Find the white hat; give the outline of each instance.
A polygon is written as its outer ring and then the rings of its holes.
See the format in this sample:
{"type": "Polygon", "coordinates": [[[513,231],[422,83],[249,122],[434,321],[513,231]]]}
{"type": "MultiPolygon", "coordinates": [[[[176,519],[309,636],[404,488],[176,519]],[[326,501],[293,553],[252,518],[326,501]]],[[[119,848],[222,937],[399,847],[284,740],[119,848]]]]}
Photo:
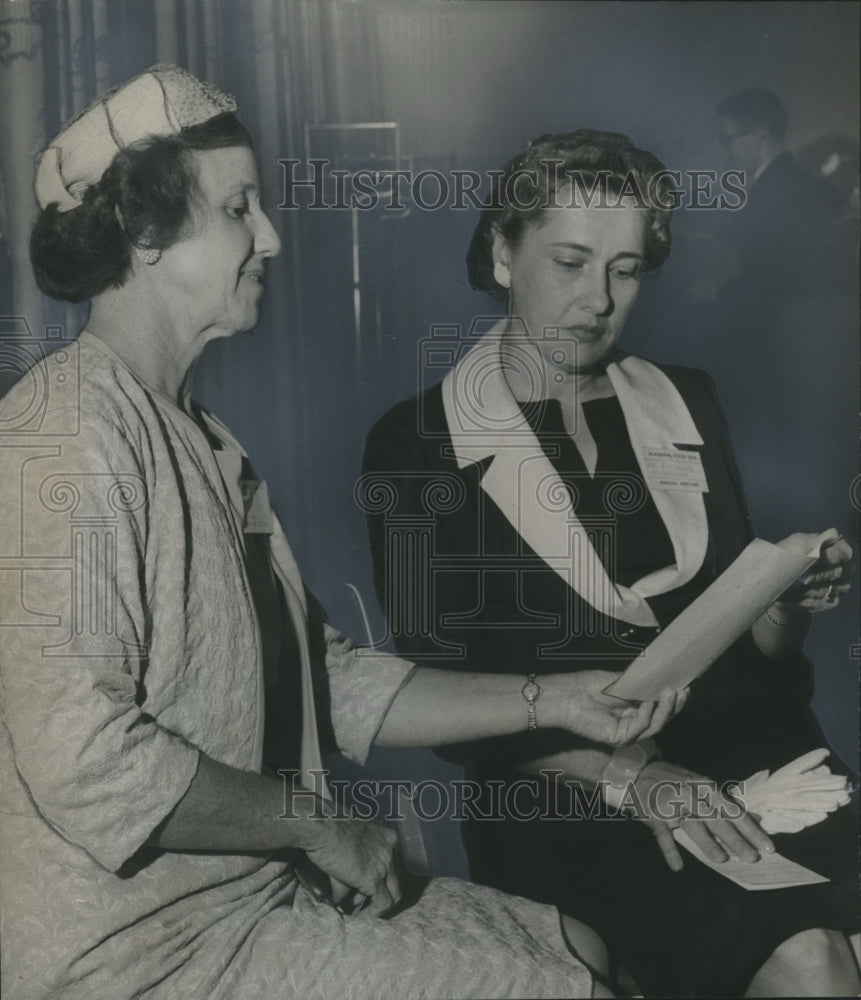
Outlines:
{"type": "Polygon", "coordinates": [[[55,203],[60,213],[72,210],[81,205],[84,192],[98,182],[118,151],[146,137],[177,135],[182,129],[200,124],[220,114],[236,111],[236,102],[213,85],[200,81],[185,70],[169,65],[156,65],[123,85],[108,92],[86,107],[59,133],[38,158],[34,185],[36,198],[42,210],[55,203]]]}

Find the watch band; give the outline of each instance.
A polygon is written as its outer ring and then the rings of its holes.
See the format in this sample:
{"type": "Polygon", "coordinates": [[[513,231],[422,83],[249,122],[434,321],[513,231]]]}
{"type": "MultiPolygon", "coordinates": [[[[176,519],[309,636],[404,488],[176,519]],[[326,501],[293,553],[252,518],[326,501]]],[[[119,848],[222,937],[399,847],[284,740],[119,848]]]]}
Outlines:
{"type": "Polygon", "coordinates": [[[527,704],[528,719],[527,726],[527,730],[532,731],[538,728],[535,708],[535,704],[542,692],[540,687],[536,681],[536,673],[528,675],[527,680],[522,689],[521,693],[527,704]]]}

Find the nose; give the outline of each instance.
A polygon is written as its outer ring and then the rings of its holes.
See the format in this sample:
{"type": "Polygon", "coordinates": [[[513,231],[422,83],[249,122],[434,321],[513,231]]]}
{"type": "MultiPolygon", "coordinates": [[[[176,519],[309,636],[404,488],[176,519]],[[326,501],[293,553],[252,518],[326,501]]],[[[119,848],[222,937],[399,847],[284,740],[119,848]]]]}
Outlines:
{"type": "Polygon", "coordinates": [[[609,276],[602,268],[594,268],[584,277],[579,289],[577,299],[579,307],[596,316],[604,316],[612,313],[613,305],[609,287],[609,276]]]}
{"type": "Polygon", "coordinates": [[[277,256],[281,249],[281,241],[266,213],[261,210],[256,214],[255,222],[254,241],[254,252],[264,257],[272,257],[277,256]]]}

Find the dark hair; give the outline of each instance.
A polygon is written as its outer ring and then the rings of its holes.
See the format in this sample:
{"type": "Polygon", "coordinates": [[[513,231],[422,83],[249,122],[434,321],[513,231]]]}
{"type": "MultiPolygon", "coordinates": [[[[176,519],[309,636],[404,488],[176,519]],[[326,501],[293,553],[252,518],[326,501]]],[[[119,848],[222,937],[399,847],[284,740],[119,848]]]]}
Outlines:
{"type": "Polygon", "coordinates": [[[773,139],[782,141],[786,133],[787,123],[786,111],[778,97],[771,91],[759,87],[738,92],[725,99],[717,108],[717,116],[729,119],[746,128],[764,128],[773,139]]]}
{"type": "Polygon", "coordinates": [[[500,233],[510,245],[517,246],[527,225],[540,225],[548,208],[573,203],[569,200],[556,200],[557,189],[570,184],[588,192],[599,190],[599,196],[615,195],[624,207],[627,194],[633,196],[637,205],[646,209],[648,222],[644,262],[645,269],[656,271],[670,253],[671,239],[669,222],[676,195],[670,176],[662,162],[649,152],[638,148],[623,134],[592,130],[579,130],[569,133],[548,133],[534,140],[524,153],[511,160],[495,180],[491,196],[472,235],[466,258],[468,279],[473,288],[498,296],[505,293],[494,277],[492,248],[495,233],[500,233]]]}
{"type": "Polygon", "coordinates": [[[39,214],[30,235],[30,257],[36,281],[41,290],[52,297],[78,302],[125,283],[131,264],[131,253],[134,246],[163,250],[175,243],[190,220],[192,208],[201,191],[192,152],[235,146],[253,146],[248,132],[232,113],[224,113],[172,136],[153,136],[118,152],[98,182],[87,189],[80,206],[61,214],[53,204],[39,214]]]}

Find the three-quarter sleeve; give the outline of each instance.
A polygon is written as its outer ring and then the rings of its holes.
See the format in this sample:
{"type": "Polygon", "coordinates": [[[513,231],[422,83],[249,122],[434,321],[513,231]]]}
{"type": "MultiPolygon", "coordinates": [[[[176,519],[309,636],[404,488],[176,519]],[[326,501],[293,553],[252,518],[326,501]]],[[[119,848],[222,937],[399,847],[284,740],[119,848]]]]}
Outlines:
{"type": "Polygon", "coordinates": [[[116,871],[142,845],[184,794],[197,769],[198,750],[161,726],[145,710],[150,620],[145,566],[151,487],[126,440],[114,429],[85,423],[78,435],[29,448],[26,462],[8,448],[2,460],[0,508],[15,515],[19,555],[14,568],[0,574],[4,628],[0,650],[0,708],[11,742],[15,767],[36,810],[62,837],[84,849],[105,868],[116,871]]]}
{"type": "Polygon", "coordinates": [[[324,611],[313,595],[306,592],[312,652],[318,652],[314,666],[315,698],[319,714],[325,714],[320,726],[321,734],[331,732],[338,750],[351,759],[363,764],[392,703],[415,669],[413,664],[394,655],[359,646],[332,627],[326,620],[324,611]]]}

